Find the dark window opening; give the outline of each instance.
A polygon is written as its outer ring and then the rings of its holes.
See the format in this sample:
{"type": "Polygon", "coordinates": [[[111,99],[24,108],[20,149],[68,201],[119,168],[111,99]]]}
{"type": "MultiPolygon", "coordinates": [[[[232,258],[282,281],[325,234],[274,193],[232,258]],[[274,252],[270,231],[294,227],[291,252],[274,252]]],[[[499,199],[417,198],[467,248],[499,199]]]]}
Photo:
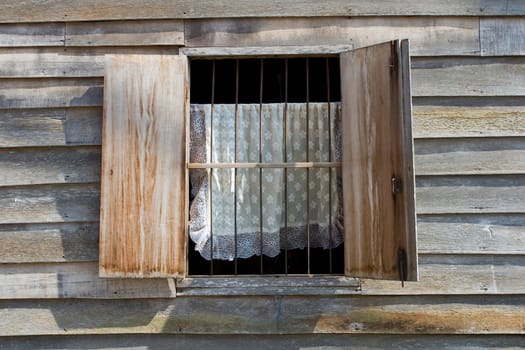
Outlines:
{"type": "MultiPolygon", "coordinates": [[[[195,59],[190,62],[190,104],[208,104],[212,106],[223,104],[239,105],[244,104],[252,104],[260,106],[267,104],[306,104],[339,102],[341,98],[339,58],[335,57],[297,58],[211,59],[195,59]]],[[[308,242],[304,248],[288,249],[285,244],[274,258],[263,254],[256,254],[248,258],[239,258],[236,254],[232,260],[216,259],[213,255],[213,242],[209,248],[211,252],[207,259],[195,249],[196,245],[190,237],[189,242],[188,262],[190,275],[247,275],[270,274],[274,275],[287,274],[344,274],[344,243],[326,248],[310,246],[310,232],[317,232],[307,216],[308,242]]],[[[306,173],[307,183],[315,176],[318,169],[307,168],[297,169],[283,168],[285,178],[293,174],[306,173]]],[[[286,147],[292,147],[285,142],[284,151],[284,162],[311,162],[312,158],[307,149],[305,159],[287,159],[286,147]]],[[[340,168],[326,167],[330,180],[339,182],[340,168]]],[[[316,204],[312,202],[313,195],[307,189],[307,212],[311,213],[316,204]]],[[[290,194],[288,190],[291,185],[287,180],[284,189],[285,196],[290,194]]],[[[258,172],[261,178],[267,169],[250,169],[258,172]]],[[[217,113],[212,112],[212,120],[218,120],[222,117],[217,113]]],[[[237,176],[241,169],[235,169],[235,184],[237,184],[237,176]]],[[[262,203],[262,196],[266,195],[261,188],[259,202],[262,203]]],[[[325,161],[334,162],[329,149],[330,156],[325,161]]],[[[222,209],[214,204],[212,211],[222,209]]],[[[331,190],[329,201],[335,200],[331,190]]],[[[211,156],[211,163],[219,162],[211,156]]],[[[211,172],[225,169],[207,169],[211,172]]],[[[281,128],[288,128],[282,121],[281,128]]],[[[234,240],[237,249],[237,233],[234,240]]],[[[257,162],[265,163],[261,157],[257,162]]],[[[260,243],[262,252],[263,239],[260,243]]],[[[308,144],[308,129],[306,139],[308,144]]],[[[333,141],[328,141],[331,147],[333,141]]],[[[240,162],[235,158],[234,163],[240,162]]],[[[258,137],[263,138],[262,133],[258,137]]]]}

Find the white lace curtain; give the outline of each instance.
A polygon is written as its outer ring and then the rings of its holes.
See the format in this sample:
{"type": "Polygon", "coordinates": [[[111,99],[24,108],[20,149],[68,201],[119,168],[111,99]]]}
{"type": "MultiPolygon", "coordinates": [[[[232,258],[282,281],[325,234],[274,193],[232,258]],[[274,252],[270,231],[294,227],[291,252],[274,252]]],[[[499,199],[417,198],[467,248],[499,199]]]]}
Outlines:
{"type": "MultiPolygon", "coordinates": [[[[308,244],[313,248],[321,247],[325,249],[337,247],[343,240],[342,215],[339,171],[326,168],[309,169],[294,168],[284,169],[264,168],[260,178],[259,169],[237,169],[237,177],[234,169],[194,169],[190,171],[192,199],[190,210],[190,236],[196,245],[196,249],[207,260],[213,259],[230,260],[263,254],[272,257],[278,255],[282,249],[305,248],[308,244]],[[306,227],[309,222],[309,235],[306,227]]],[[[285,104],[262,104],[262,123],[260,127],[260,104],[239,104],[237,114],[237,159],[235,159],[235,104],[218,104],[213,106],[213,142],[211,142],[211,105],[191,105],[190,130],[190,162],[200,163],[219,162],[259,162],[260,152],[263,162],[303,162],[307,160],[306,103],[288,103],[286,116],[287,132],[283,130],[285,104]],[[262,131],[262,150],[259,144],[259,127],[262,131]]],[[[340,103],[308,103],[308,161],[329,162],[329,154],[332,150],[331,161],[340,161],[341,138],[340,103]],[[331,138],[332,147],[328,144],[331,138]],[[329,139],[330,125],[332,129],[329,139]]]]}

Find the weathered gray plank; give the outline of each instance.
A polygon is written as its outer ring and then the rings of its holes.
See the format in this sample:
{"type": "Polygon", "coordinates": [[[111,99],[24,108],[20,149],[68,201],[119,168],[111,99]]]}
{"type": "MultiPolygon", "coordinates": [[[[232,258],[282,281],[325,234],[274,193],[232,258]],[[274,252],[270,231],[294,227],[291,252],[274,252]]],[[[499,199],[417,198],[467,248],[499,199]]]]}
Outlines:
{"type": "Polygon", "coordinates": [[[497,294],[522,294],[525,287],[525,256],[504,256],[496,257],[487,255],[478,257],[464,256],[431,256],[420,255],[420,280],[416,282],[406,282],[404,288],[400,288],[400,283],[393,281],[371,280],[362,280],[362,294],[368,295],[375,294],[382,294],[386,295],[401,294],[413,295],[418,294],[442,294],[446,295],[457,294],[476,294],[480,293],[497,294]]]}
{"type": "Polygon", "coordinates": [[[100,185],[98,184],[88,184],[76,185],[72,184],[62,185],[46,185],[19,187],[12,187],[0,188],[0,223],[34,223],[59,222],[99,221],[100,193],[100,185]]]}
{"type": "Polygon", "coordinates": [[[44,149],[0,149],[0,186],[10,186],[32,184],[74,183],[91,182],[100,182],[101,154],[100,147],[68,147],[66,148],[44,149]]]}
{"type": "Polygon", "coordinates": [[[0,78],[27,78],[78,77],[102,77],[104,73],[104,55],[107,54],[177,54],[179,49],[172,47],[153,47],[149,48],[139,47],[98,47],[94,48],[6,48],[0,49],[0,78]]]}
{"type": "Polygon", "coordinates": [[[419,215],[417,224],[418,232],[418,250],[420,254],[510,254],[525,255],[525,249],[525,215],[457,215],[419,215]]]}
{"type": "Polygon", "coordinates": [[[164,0],[116,0],[104,3],[94,0],[50,0],[43,2],[33,2],[29,5],[15,0],[5,0],[3,6],[3,10],[0,16],[0,22],[80,21],[93,20],[134,19],[191,18],[236,17],[288,17],[303,16],[307,17],[318,16],[415,16],[420,15],[443,16],[470,16],[525,15],[525,7],[520,0],[495,1],[487,0],[458,0],[443,6],[442,2],[434,0],[424,2],[413,0],[386,0],[365,2],[358,0],[329,0],[320,2],[311,0],[295,0],[286,2],[271,0],[262,3],[246,0],[217,2],[212,0],[199,1],[183,0],[174,1],[164,0]]]}
{"type": "Polygon", "coordinates": [[[480,137],[503,136],[525,136],[525,100],[518,99],[507,101],[501,101],[493,98],[486,97],[482,98],[469,98],[465,100],[455,101],[436,98],[415,98],[413,112],[414,136],[418,138],[447,137],[480,137]]]}
{"type": "MultiPolygon", "coordinates": [[[[420,282],[407,283],[403,289],[399,281],[361,280],[361,292],[358,292],[359,282],[352,279],[322,278],[318,281],[314,278],[304,278],[262,277],[258,284],[257,278],[252,278],[250,283],[223,279],[224,283],[202,279],[176,282],[178,296],[220,295],[304,295],[383,294],[397,295],[506,294],[522,294],[525,287],[525,256],[461,256],[420,255],[420,282]]],[[[154,279],[149,283],[132,282],[138,279],[107,279],[98,277],[98,264],[94,262],[79,262],[75,263],[0,264],[0,299],[101,298],[154,298],[175,296],[175,284],[174,280],[154,279]]]]}
{"type": "Polygon", "coordinates": [[[525,176],[521,175],[507,176],[441,176],[417,177],[416,182],[416,204],[418,214],[491,213],[525,213],[525,176]]]}
{"type": "Polygon", "coordinates": [[[0,299],[6,299],[29,298],[33,299],[60,298],[107,298],[111,299],[126,298],[160,298],[175,297],[175,281],[166,279],[150,279],[146,280],[134,279],[111,279],[98,277],[98,263],[60,263],[58,264],[0,264],[0,280],[3,284],[0,288],[0,299]]]}
{"type": "Polygon", "coordinates": [[[144,45],[148,46],[161,45],[184,45],[184,28],[183,21],[179,20],[151,20],[149,21],[126,21],[104,22],[74,22],[66,24],[65,42],[65,46],[139,46],[144,45]]]}
{"type": "Polygon", "coordinates": [[[104,300],[39,301],[25,300],[0,302],[0,336],[48,335],[156,333],[173,334],[305,334],[317,333],[354,334],[523,334],[523,310],[525,303],[525,296],[470,296],[377,296],[355,297],[285,297],[204,297],[165,299],[104,300]]]}
{"type": "Polygon", "coordinates": [[[23,108],[50,108],[72,106],[80,107],[101,106],[103,98],[103,82],[102,78],[85,78],[81,79],[3,79],[0,83],[0,109],[23,108]]]}
{"type": "MultiPolygon", "coordinates": [[[[413,91],[413,96],[525,96],[525,85],[521,83],[525,78],[525,57],[506,57],[499,58],[414,58],[412,67],[413,91]]],[[[50,108],[72,106],[102,106],[102,78],[53,78],[51,79],[2,79],[0,89],[0,108],[4,109],[17,108],[50,108]]]]}
{"type": "MultiPolygon", "coordinates": [[[[102,107],[92,108],[24,109],[0,110],[0,147],[56,146],[71,145],[101,145],[101,135],[102,107]]],[[[487,98],[483,102],[490,105],[477,107],[446,105],[439,105],[440,101],[425,101],[425,105],[417,105],[420,99],[414,99],[416,104],[413,110],[414,136],[418,138],[434,138],[513,136],[525,136],[525,106],[490,106],[491,99],[487,98]]]]}
{"type": "Polygon", "coordinates": [[[525,96],[525,57],[485,58],[464,58],[458,57],[447,59],[435,58],[413,59],[412,64],[413,96],[525,96]]]}
{"type": "Polygon", "coordinates": [[[0,25],[0,47],[25,47],[30,46],[34,47],[47,46],[64,46],[65,27],[63,23],[52,23],[22,24],[16,23],[14,24],[6,24],[0,25]]]}
{"type": "MultiPolygon", "coordinates": [[[[525,238],[522,234],[525,230],[525,215],[507,215],[419,215],[417,224],[418,232],[418,249],[420,254],[466,254],[525,255],[525,238]]],[[[98,242],[99,230],[98,223],[74,223],[7,225],[0,225],[0,263],[76,262],[87,261],[98,261],[98,242]]]]}
{"type": "Polygon", "coordinates": [[[182,334],[172,335],[150,334],[128,334],[124,335],[101,335],[93,336],[87,335],[71,336],[63,335],[59,336],[17,337],[6,337],[0,338],[0,347],[16,350],[36,349],[40,348],[48,350],[83,350],[87,349],[108,350],[118,349],[123,350],[172,350],[175,345],[178,350],[208,349],[221,350],[243,350],[248,349],[297,350],[301,349],[322,350],[397,350],[416,349],[441,350],[445,348],[449,350],[484,350],[488,349],[515,350],[523,349],[523,336],[515,335],[390,335],[375,334],[369,335],[337,334],[237,335],[190,335],[182,334]]]}
{"type": "MultiPolygon", "coordinates": [[[[514,138],[434,139],[418,139],[415,143],[415,167],[416,175],[454,175],[525,174],[525,138],[514,138]]],[[[95,146],[87,147],[72,146],[55,148],[8,148],[0,149],[0,186],[11,186],[37,184],[54,184],[96,182],[100,181],[101,154],[100,148],[95,146]]]]}
{"type": "Polygon", "coordinates": [[[0,225],[0,263],[19,263],[42,262],[62,262],[69,261],[73,262],[90,261],[97,261],[98,255],[99,226],[97,222],[85,222],[81,223],[43,224],[0,225]]]}
{"type": "Polygon", "coordinates": [[[488,56],[525,55],[525,18],[521,17],[511,18],[498,17],[496,18],[480,18],[480,34],[481,54],[488,56]]]}
{"type": "Polygon", "coordinates": [[[451,175],[484,174],[525,174],[525,138],[517,137],[515,138],[485,138],[463,139],[420,139],[415,142],[415,170],[417,175],[451,175]]]}
{"type": "Polygon", "coordinates": [[[256,277],[251,279],[253,283],[238,282],[230,283],[226,282],[219,286],[219,282],[208,286],[205,279],[201,281],[200,286],[189,287],[187,282],[181,294],[178,283],[171,279],[111,279],[98,277],[98,263],[73,263],[41,264],[0,264],[0,299],[8,300],[15,299],[45,299],[68,298],[104,298],[108,299],[131,298],[158,298],[175,297],[175,288],[178,295],[312,295],[338,295],[358,293],[360,284],[358,280],[351,278],[325,277],[318,280],[306,277],[300,278],[288,279],[277,277],[256,277]]]}
{"type": "MultiPolygon", "coordinates": [[[[416,207],[418,214],[501,213],[525,213],[525,175],[501,175],[499,176],[423,176],[416,179],[416,207]]],[[[88,221],[97,221],[99,217],[100,185],[96,183],[80,184],[46,185],[31,186],[9,187],[0,188],[0,205],[3,209],[0,213],[0,223],[30,223],[88,221]]]]}
{"type": "Polygon", "coordinates": [[[351,18],[288,18],[240,19],[236,20],[228,19],[185,21],[186,35],[186,46],[191,47],[234,46],[266,46],[313,45],[351,45],[355,48],[371,45],[391,40],[409,38],[411,42],[411,55],[468,55],[479,54],[479,24],[476,18],[455,17],[447,18],[415,17],[363,18],[353,17],[351,18]]]}
{"type": "Polygon", "coordinates": [[[317,45],[313,46],[288,45],[284,46],[250,46],[234,47],[230,46],[226,47],[222,46],[216,47],[188,47],[179,49],[181,53],[190,57],[197,58],[223,58],[233,56],[241,58],[252,58],[255,56],[263,57],[284,56],[294,55],[305,56],[322,56],[329,55],[331,56],[353,49],[353,45],[317,45]]]}
{"type": "Polygon", "coordinates": [[[43,146],[88,145],[101,145],[102,115],[102,108],[95,107],[93,108],[65,108],[43,109],[24,109],[0,110],[0,147],[20,147],[43,146]]]}

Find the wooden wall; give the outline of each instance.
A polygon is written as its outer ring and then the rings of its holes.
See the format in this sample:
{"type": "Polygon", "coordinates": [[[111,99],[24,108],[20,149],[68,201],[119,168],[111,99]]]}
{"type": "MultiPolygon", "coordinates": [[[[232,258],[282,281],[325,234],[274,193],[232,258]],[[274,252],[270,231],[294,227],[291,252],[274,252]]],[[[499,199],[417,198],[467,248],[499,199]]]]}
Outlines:
{"type": "Polygon", "coordinates": [[[433,1],[293,1],[285,8],[282,1],[269,1],[273,6],[246,1],[226,1],[219,6],[213,1],[119,0],[106,4],[85,0],[17,2],[9,0],[0,13],[0,246],[0,348],[82,349],[87,348],[168,349],[175,344],[182,348],[248,348],[254,344],[279,349],[296,349],[326,346],[334,348],[433,348],[470,349],[493,348],[516,349],[524,346],[525,320],[525,22],[525,6],[519,1],[460,0],[449,6],[433,1]],[[177,53],[180,47],[237,46],[336,45],[358,47],[400,37],[411,38],[419,252],[421,281],[401,288],[399,283],[362,280],[361,291],[350,295],[313,295],[203,296],[191,289],[176,291],[174,280],[101,279],[97,277],[101,120],[102,116],[103,56],[107,53],[177,53]]]}

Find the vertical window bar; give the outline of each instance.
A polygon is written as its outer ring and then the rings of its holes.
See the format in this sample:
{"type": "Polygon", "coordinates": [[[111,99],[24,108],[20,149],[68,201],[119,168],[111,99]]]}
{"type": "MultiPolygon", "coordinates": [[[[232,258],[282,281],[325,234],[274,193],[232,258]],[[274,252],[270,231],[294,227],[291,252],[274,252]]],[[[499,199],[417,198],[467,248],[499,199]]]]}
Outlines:
{"type": "MultiPolygon", "coordinates": [[[[237,156],[238,148],[238,108],[239,86],[239,61],[237,58],[236,62],[235,85],[235,95],[234,130],[234,162],[237,163],[238,159],[238,154],[237,156]]],[[[238,168],[233,168],[234,174],[234,274],[237,275],[238,273],[238,259],[237,255],[238,249],[237,214],[237,182],[238,168]]]]}
{"type": "MultiPolygon", "coordinates": [[[[213,266],[213,197],[212,192],[213,172],[213,168],[211,168],[208,175],[209,192],[210,214],[210,271],[210,275],[214,275],[213,266]]],[[[216,75],[215,68],[215,61],[212,61],[212,76],[211,99],[210,127],[210,162],[214,162],[213,155],[213,150],[214,114],[215,90],[215,81],[216,75]]]]}
{"type": "MultiPolygon", "coordinates": [[[[332,129],[331,122],[330,89],[330,59],[326,57],[326,75],[327,97],[328,128],[328,142],[329,148],[328,157],[328,161],[332,163],[332,141],[331,137],[332,129]]],[[[328,195],[329,207],[329,265],[329,273],[331,274],[333,270],[332,267],[333,260],[332,253],[333,244],[332,229],[332,168],[328,168],[328,187],[329,191],[328,195]]]]}
{"type": "MultiPolygon", "coordinates": [[[[259,204],[260,226],[260,274],[263,274],[263,217],[262,186],[262,168],[259,168],[259,204]]],[[[259,162],[262,162],[262,113],[263,91],[263,78],[264,60],[260,58],[260,81],[259,116],[259,162]]]]}
{"type": "MultiPolygon", "coordinates": [[[[288,205],[287,207],[288,199],[287,189],[288,179],[288,169],[284,167],[284,223],[285,241],[284,254],[285,274],[288,274],[288,205]]],[[[287,133],[288,99],[288,58],[285,58],[285,99],[283,119],[284,150],[284,162],[288,162],[287,153],[287,133]]]]}
{"type": "MultiPolygon", "coordinates": [[[[307,239],[307,274],[310,274],[311,270],[310,268],[311,263],[310,240],[310,196],[309,189],[310,185],[309,172],[309,168],[306,168],[306,207],[307,205],[306,212],[307,210],[306,217],[307,239]]],[[[309,58],[306,58],[306,161],[309,162],[309,96],[309,58]]]]}

